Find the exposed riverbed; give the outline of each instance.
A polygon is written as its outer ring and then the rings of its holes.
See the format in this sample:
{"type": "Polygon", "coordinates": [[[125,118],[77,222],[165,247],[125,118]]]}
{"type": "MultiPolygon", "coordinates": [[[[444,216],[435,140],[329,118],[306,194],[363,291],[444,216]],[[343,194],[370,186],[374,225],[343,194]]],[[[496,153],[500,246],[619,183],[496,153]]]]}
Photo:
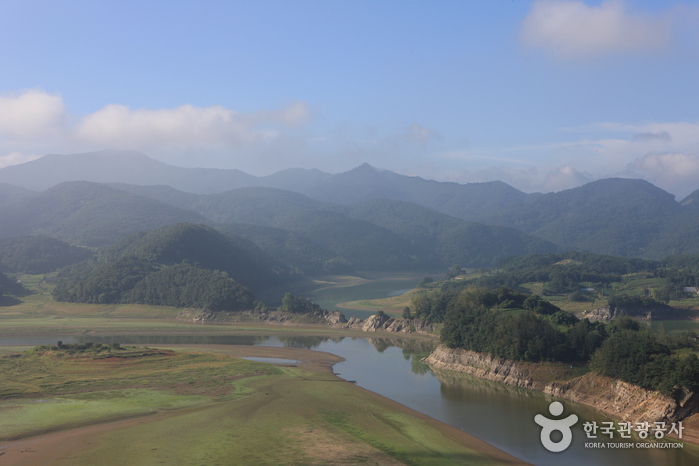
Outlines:
{"type": "MultiPolygon", "coordinates": [[[[573,429],[573,443],[562,453],[551,453],[544,449],[539,440],[540,427],[533,422],[536,414],[548,415],[548,405],[554,399],[541,393],[485,381],[476,378],[444,371],[433,371],[419,360],[431,350],[431,343],[407,339],[320,337],[180,336],[119,336],[103,337],[77,337],[77,341],[89,341],[109,343],[161,345],[174,344],[235,344],[281,347],[307,348],[333,353],[346,359],[333,367],[343,379],[355,381],[358,385],[469,433],[519,458],[537,465],[628,465],[649,464],[686,466],[699,464],[699,449],[687,443],[683,449],[638,449],[586,448],[586,443],[619,443],[620,439],[599,436],[595,439],[587,439],[581,425],[587,421],[599,423],[611,420],[601,413],[586,406],[562,400],[566,413],[575,413],[580,419],[573,429]]],[[[55,343],[56,337],[46,338],[46,341],[32,337],[31,344],[16,338],[0,338],[0,345],[43,344],[55,343]]],[[[636,444],[639,439],[625,440],[636,444]]],[[[72,341],[67,336],[63,342],[72,341]]]]}

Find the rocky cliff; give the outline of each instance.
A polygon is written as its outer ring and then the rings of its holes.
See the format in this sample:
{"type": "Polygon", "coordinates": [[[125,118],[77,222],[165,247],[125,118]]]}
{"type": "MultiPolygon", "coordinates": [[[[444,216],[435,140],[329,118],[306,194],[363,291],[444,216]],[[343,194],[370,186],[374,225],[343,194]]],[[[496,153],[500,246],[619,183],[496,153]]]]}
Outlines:
{"type": "Polygon", "coordinates": [[[360,328],[366,332],[373,332],[381,330],[396,333],[430,333],[433,329],[431,324],[421,319],[397,319],[384,314],[375,314],[364,320],[359,319],[355,317],[351,317],[342,327],[347,328],[360,328]]]}
{"type": "Polygon", "coordinates": [[[530,372],[514,361],[495,357],[488,354],[458,349],[450,349],[443,345],[440,345],[423,361],[439,369],[448,370],[465,373],[484,379],[524,388],[543,390],[543,385],[536,384],[530,372]]]}
{"type": "MultiPolygon", "coordinates": [[[[691,392],[683,392],[674,398],[627,383],[590,373],[564,381],[550,381],[551,377],[565,372],[565,365],[557,364],[537,364],[521,362],[494,357],[490,355],[461,349],[452,349],[440,345],[423,361],[438,369],[447,370],[470,374],[483,379],[538,391],[588,405],[624,420],[634,422],[655,421],[674,422],[696,416],[699,411],[699,395],[691,392]]],[[[694,437],[697,432],[687,432],[689,437],[694,437]]],[[[692,425],[684,425],[689,429],[694,430],[692,425]]]]}

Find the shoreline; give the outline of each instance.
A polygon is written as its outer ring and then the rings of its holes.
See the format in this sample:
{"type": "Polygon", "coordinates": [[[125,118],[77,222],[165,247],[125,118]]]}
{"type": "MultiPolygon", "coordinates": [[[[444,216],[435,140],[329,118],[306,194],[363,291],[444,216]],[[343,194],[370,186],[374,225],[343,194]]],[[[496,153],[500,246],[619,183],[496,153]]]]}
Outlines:
{"type": "MultiPolygon", "coordinates": [[[[183,414],[187,410],[147,415],[125,420],[94,424],[0,443],[0,462],[21,465],[45,464],[52,461],[59,462],[71,455],[93,450],[102,444],[101,436],[141,424],[154,422],[183,414]]],[[[299,364],[278,364],[279,367],[293,367],[335,379],[339,382],[350,383],[334,375],[333,365],[345,359],[331,353],[299,348],[209,344],[182,344],[180,345],[163,345],[162,347],[182,350],[205,351],[212,351],[236,357],[273,357],[300,360],[299,364]]],[[[487,443],[480,439],[383,396],[352,384],[352,393],[361,398],[368,398],[394,412],[417,419],[450,440],[491,459],[499,464],[520,465],[528,464],[487,443]]],[[[190,409],[189,411],[208,409],[208,407],[190,409]]]]}

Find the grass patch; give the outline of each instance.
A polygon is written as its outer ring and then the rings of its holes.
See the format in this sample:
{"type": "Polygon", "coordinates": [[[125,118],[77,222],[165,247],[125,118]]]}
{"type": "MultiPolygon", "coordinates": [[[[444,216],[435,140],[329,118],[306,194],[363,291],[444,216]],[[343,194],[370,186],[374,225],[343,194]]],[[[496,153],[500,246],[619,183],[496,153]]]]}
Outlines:
{"type": "Polygon", "coordinates": [[[0,417],[0,440],[84,424],[151,413],[166,409],[175,409],[218,400],[229,400],[244,395],[247,391],[237,382],[244,378],[280,373],[276,367],[252,361],[236,359],[213,353],[190,353],[134,347],[120,348],[101,346],[78,350],[87,345],[67,345],[61,348],[46,346],[38,347],[20,354],[0,358],[0,410],[6,413],[0,417]]]}
{"type": "Polygon", "coordinates": [[[499,464],[491,458],[477,452],[414,415],[397,411],[395,405],[325,372],[310,372],[295,368],[284,368],[281,373],[267,377],[244,379],[240,383],[251,391],[249,396],[160,420],[135,425],[100,436],[99,446],[71,457],[75,464],[108,464],[110,458],[118,456],[122,464],[139,465],[163,463],[229,465],[234,457],[236,464],[277,465],[324,465],[328,464],[417,465],[499,464]]]}

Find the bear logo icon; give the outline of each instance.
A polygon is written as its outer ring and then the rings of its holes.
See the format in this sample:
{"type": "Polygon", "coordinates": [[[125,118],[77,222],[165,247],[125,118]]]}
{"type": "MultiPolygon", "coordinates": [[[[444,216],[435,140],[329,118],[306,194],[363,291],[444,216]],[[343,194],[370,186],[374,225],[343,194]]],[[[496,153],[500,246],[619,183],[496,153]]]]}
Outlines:
{"type": "MultiPolygon", "coordinates": [[[[568,448],[572,440],[572,433],[571,428],[578,420],[578,415],[572,414],[565,418],[558,420],[550,419],[538,413],[534,419],[536,423],[542,427],[540,439],[543,446],[548,450],[552,452],[560,452],[568,448]],[[557,442],[552,441],[550,437],[554,431],[560,431],[562,435],[562,439],[557,442]]],[[[564,409],[560,402],[552,402],[549,407],[549,412],[554,416],[558,416],[562,414],[564,409]]]]}

